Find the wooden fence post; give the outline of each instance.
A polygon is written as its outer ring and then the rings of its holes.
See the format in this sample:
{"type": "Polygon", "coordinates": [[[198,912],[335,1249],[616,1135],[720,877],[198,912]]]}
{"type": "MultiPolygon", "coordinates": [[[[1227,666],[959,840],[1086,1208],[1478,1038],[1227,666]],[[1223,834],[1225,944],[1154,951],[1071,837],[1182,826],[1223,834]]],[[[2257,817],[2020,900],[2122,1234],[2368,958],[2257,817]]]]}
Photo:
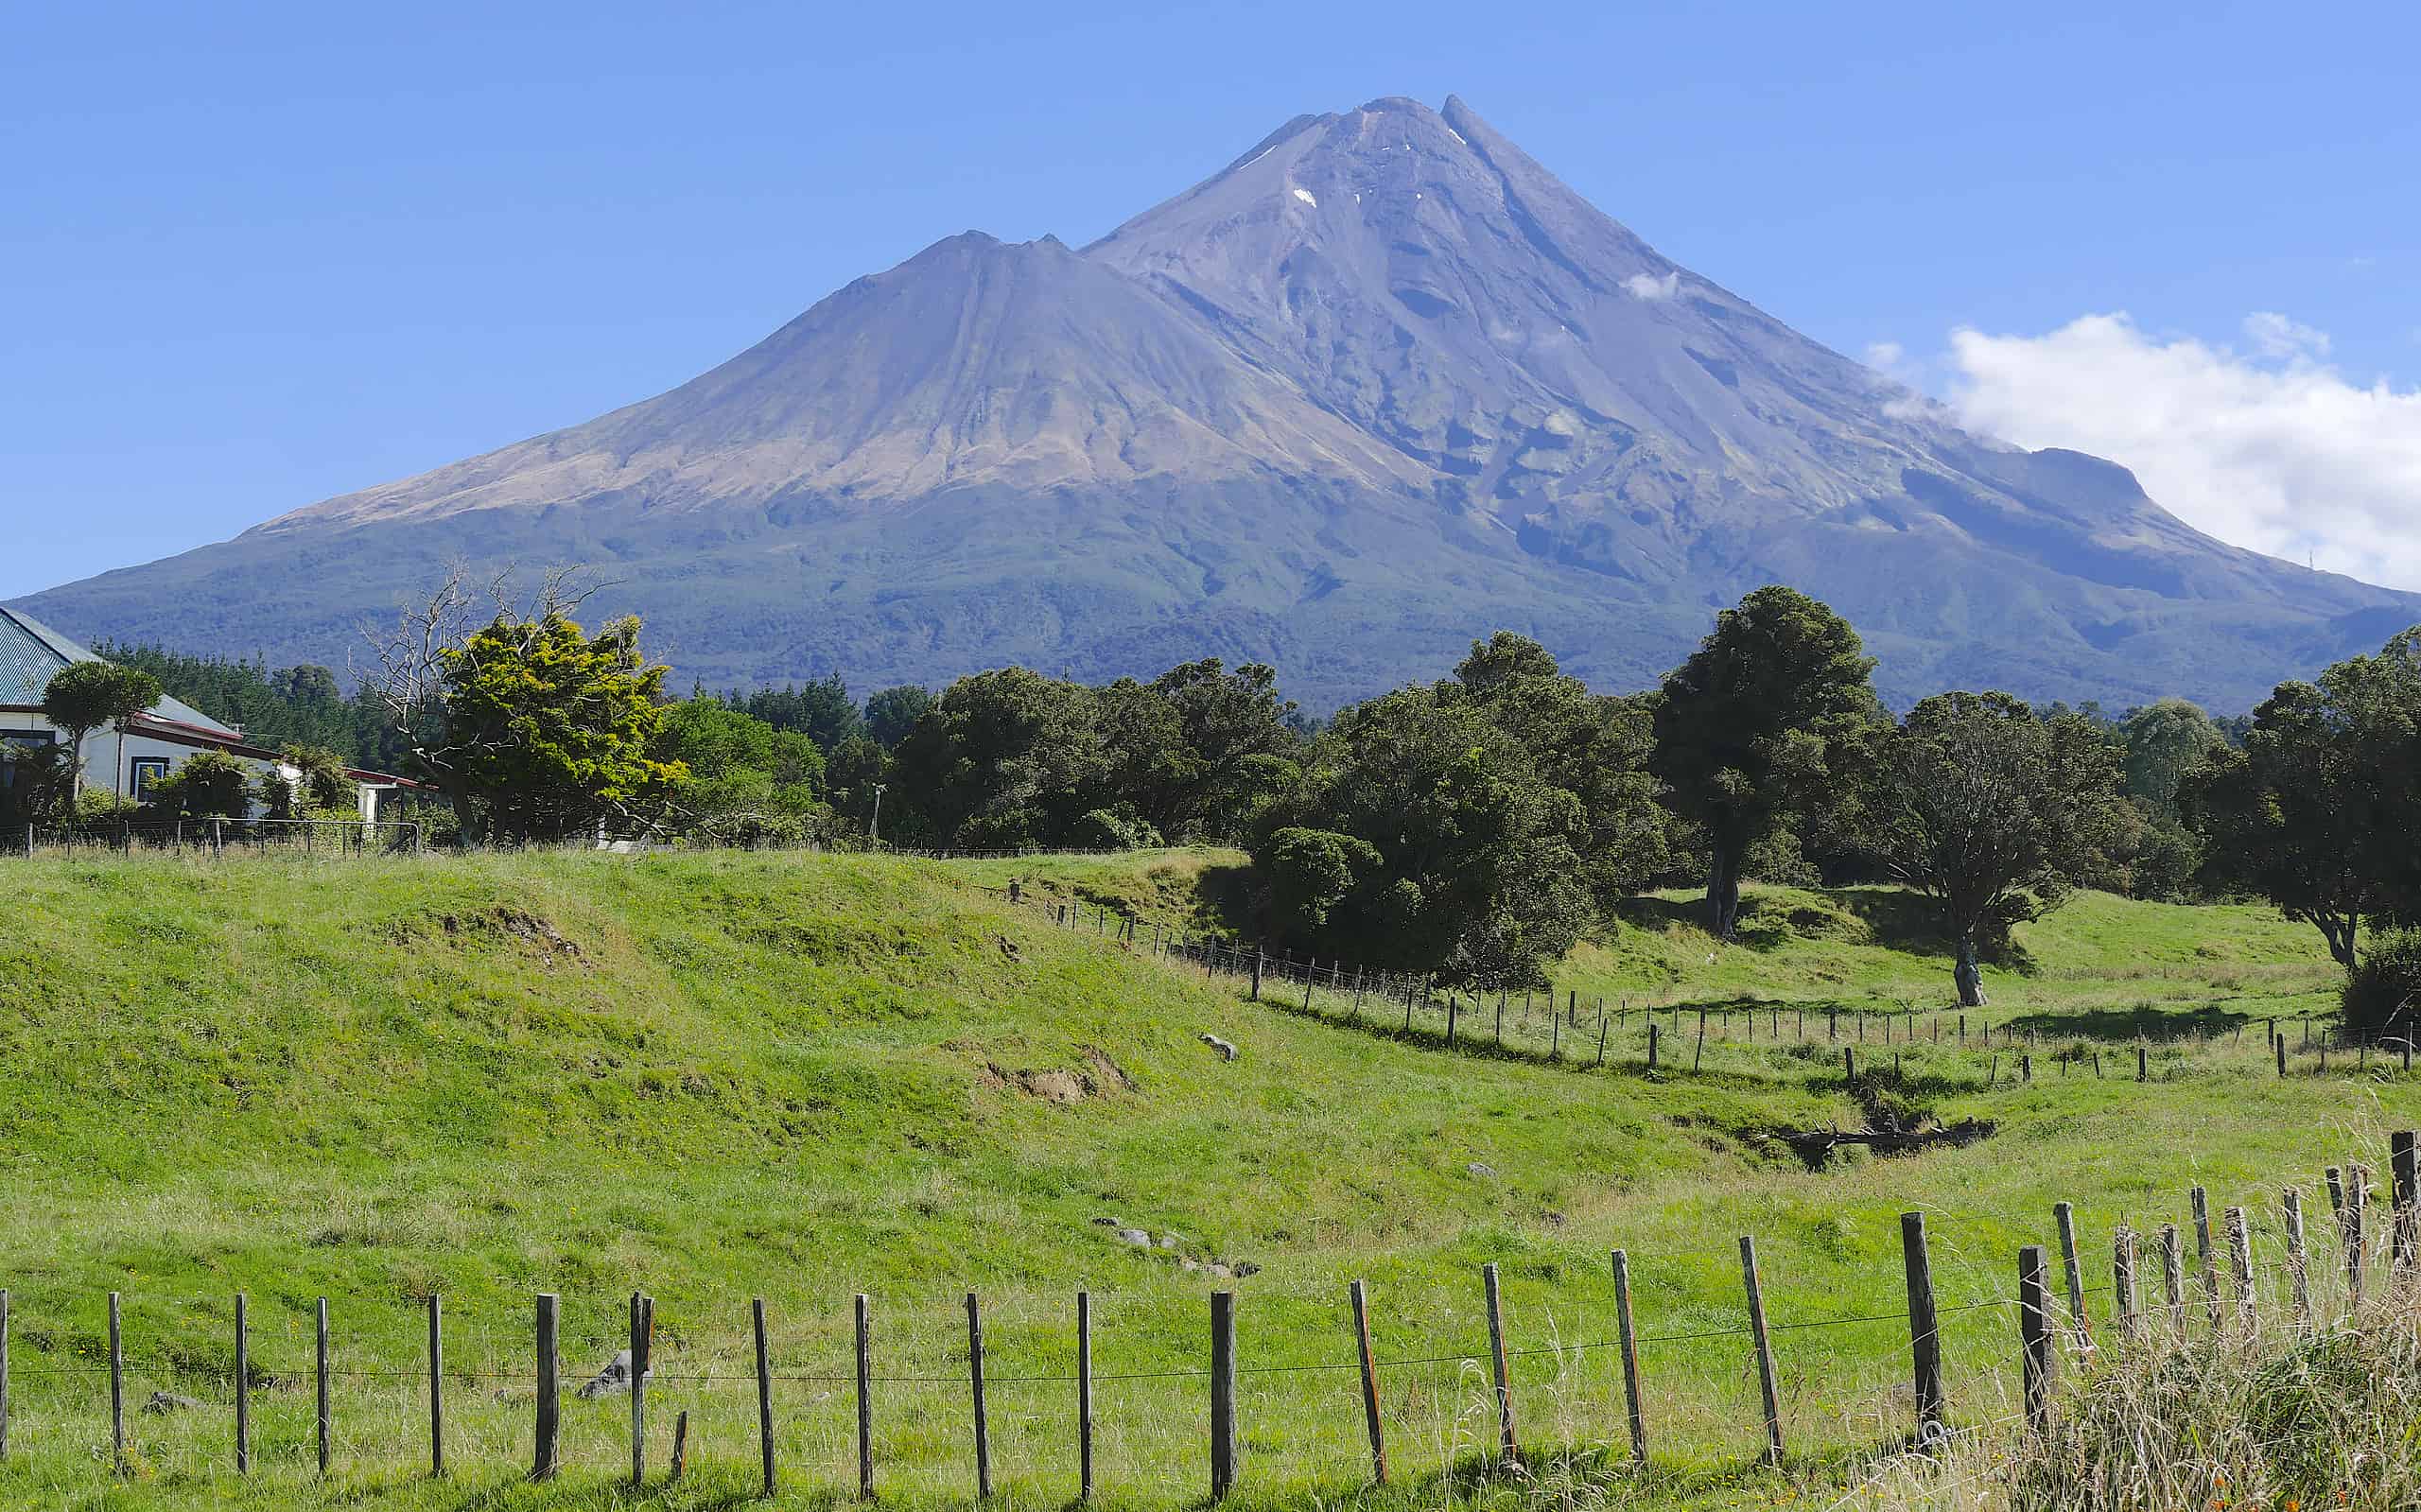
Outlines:
{"type": "Polygon", "coordinates": [[[2120,1336],[2124,1343],[2134,1345],[2140,1335],[2134,1272],[2135,1234],[2123,1223],[2113,1234],[2113,1265],[2115,1306],[2118,1314],[2120,1336]]]}
{"type": "Polygon", "coordinates": [[[2224,1218],[2230,1255],[2232,1284],[2239,1326],[2249,1330],[2255,1320],[2256,1303],[2248,1227],[2245,1212],[2239,1206],[2225,1209],[2224,1218]]]}
{"type": "Polygon", "coordinates": [[[1651,1019],[1647,1027],[1647,1069],[1652,1071],[1658,1068],[1659,1028],[1651,1019]]]}
{"type": "Polygon", "coordinates": [[[2391,1250],[2395,1269],[2400,1273],[2412,1263],[2414,1255],[2416,1182],[2421,1180],[2421,1156],[2417,1156],[2415,1131],[2398,1131],[2391,1135],[2392,1167],[2392,1208],[2391,1250]]]}
{"type": "Polygon", "coordinates": [[[1912,1355],[1912,1377],[1916,1418],[1915,1440],[1920,1447],[1929,1446],[1943,1437],[1943,1397],[1939,1332],[1924,1212],[1910,1210],[1900,1215],[1912,1355]]]}
{"type": "Polygon", "coordinates": [[[1224,1500],[1235,1484],[1237,1453],[1235,1319],[1233,1292],[1221,1291],[1210,1294],[1210,1495],[1213,1502],[1224,1500]]]}
{"type": "Polygon", "coordinates": [[[2273,1040],[2277,1077],[2284,1078],[2287,1074],[2287,1056],[2285,1041],[2283,1035],[2276,1035],[2273,1040]]]}
{"type": "Polygon", "coordinates": [[[633,1293],[630,1304],[630,1442],[632,1485],[635,1489],[643,1486],[645,1455],[645,1404],[652,1327],[650,1301],[642,1293],[633,1293]]]}
{"type": "Polygon", "coordinates": [[[1642,1405],[1628,1257],[1625,1249],[1612,1250],[1611,1258],[1617,1312],[1618,1335],[1633,1461],[1644,1466],[1647,1456],[1642,1405]]]}
{"type": "Polygon", "coordinates": [[[2170,1329],[2173,1334],[2183,1335],[2186,1330],[2186,1309],[2184,1294],[2182,1247],[2179,1231],[2174,1224],[2165,1224],[2160,1232],[2165,1296],[2170,1329]]]}
{"type": "Polygon", "coordinates": [[[770,1358],[764,1299],[752,1298],[752,1329],[755,1355],[760,1456],[761,1496],[770,1500],[776,1492],[777,1473],[771,1385],[770,1358]]]}
{"type": "Polygon", "coordinates": [[[2198,1184],[2190,1189],[2190,1205],[2197,1246],[2197,1265],[2211,1330],[2216,1334],[2223,1327],[2215,1252],[2205,1190],[2198,1184]]]}
{"type": "Polygon", "coordinates": [[[1363,1402],[1375,1483],[1384,1486],[1388,1481],[1381,1403],[1368,1322],[1365,1282],[1357,1278],[1350,1283],[1350,1292],[1361,1378],[1363,1402]]]}
{"type": "Polygon", "coordinates": [[[249,1396],[248,1299],[240,1290],[235,1296],[234,1378],[235,1430],[235,1471],[240,1476],[249,1474],[252,1467],[251,1435],[251,1413],[249,1396]]]}
{"type": "Polygon", "coordinates": [[[2355,1164],[2347,1166],[2348,1265],[2352,1275],[2355,1298],[2359,1302],[2365,1282],[2368,1264],[2368,1212],[2371,1172],[2366,1166],[2355,1164]]]}
{"type": "Polygon", "coordinates": [[[2074,1346],[2081,1349],[2091,1349],[2092,1344],[2089,1320],[2085,1310],[2083,1282],[2076,1238],[2072,1205],[2064,1200],[2054,1204],[2055,1227],[2062,1253],[2074,1346]]]}
{"type": "Polygon", "coordinates": [[[677,1412],[671,1451],[668,1473],[668,1484],[679,1481],[686,1471],[689,1414],[686,1408],[677,1412]]]}
{"type": "Polygon", "coordinates": [[[977,1493],[979,1501],[987,1501],[992,1493],[987,1416],[984,1389],[983,1339],[978,1295],[970,1290],[966,1295],[968,1335],[975,1459],[977,1475],[977,1493]]]}
{"type": "Polygon", "coordinates": [[[1757,1365],[1759,1369],[1763,1409],[1766,1421],[1768,1448],[1764,1458],[1768,1464],[1779,1466],[1784,1456],[1784,1443],[1774,1364],[1770,1347],[1752,1236],[1742,1236],[1739,1241],[1740,1258],[1757,1365]]]}
{"type": "Polygon", "coordinates": [[[1094,1490],[1094,1417],[1092,1400],[1092,1370],[1091,1318],[1089,1292],[1080,1290],[1076,1295],[1077,1394],[1080,1474],[1079,1502],[1089,1503],[1094,1490]]]}
{"type": "Polygon", "coordinates": [[[2299,1189],[2289,1187],[2281,1194],[2289,1256],[2289,1270],[2298,1331],[2308,1333],[2313,1321],[2309,1291],[2307,1252],[2299,1189]]]}
{"type": "Polygon", "coordinates": [[[2028,1245],[2019,1251],[2019,1294],[2025,1409],[2030,1428],[2038,1434],[2048,1429],[2053,1362],[2045,1276],[2045,1251],[2040,1245],[2028,1245]]]}
{"type": "Polygon", "coordinates": [[[124,1423],[124,1365],[120,1293],[113,1292],[108,1295],[108,1332],[111,1399],[112,1462],[114,1474],[125,1476],[130,1468],[126,1452],[124,1423]]]}
{"type": "Polygon", "coordinates": [[[856,1398],[860,1498],[871,1502],[875,1496],[874,1453],[870,1390],[871,1380],[870,1299],[866,1294],[855,1294],[854,1300],[856,1398]]]}
{"type": "Polygon", "coordinates": [[[1492,1262],[1483,1266],[1484,1290],[1500,1437],[1499,1450],[1500,1463],[1508,1467],[1518,1462],[1518,1448],[1507,1357],[1505,1344],[1498,1267],[1492,1262]]]}
{"type": "Polygon", "coordinates": [[[319,1473],[323,1478],[329,1473],[331,1457],[332,1423],[329,1360],[329,1305],[326,1296],[317,1298],[315,1324],[315,1381],[316,1432],[319,1473]]]}
{"type": "Polygon", "coordinates": [[[442,1479],[444,1473],[442,1297],[433,1291],[427,1299],[427,1362],[429,1399],[430,1476],[442,1479]]]}
{"type": "Polygon", "coordinates": [[[539,1481],[550,1480],[559,1472],[560,1398],[559,1295],[540,1293],[535,1297],[535,1437],[531,1479],[539,1481]]]}

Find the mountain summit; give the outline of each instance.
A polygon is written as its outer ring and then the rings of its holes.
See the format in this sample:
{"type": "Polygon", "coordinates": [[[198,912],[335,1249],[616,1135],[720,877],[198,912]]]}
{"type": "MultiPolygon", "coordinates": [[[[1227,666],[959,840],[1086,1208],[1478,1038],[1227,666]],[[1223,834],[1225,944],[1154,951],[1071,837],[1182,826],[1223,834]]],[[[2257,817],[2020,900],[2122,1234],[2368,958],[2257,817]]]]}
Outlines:
{"type": "Polygon", "coordinates": [[[2421,617],[2421,600],[2221,545],[2160,510],[2120,466],[2070,452],[2021,452],[1963,434],[1924,402],[1669,260],[1576,194],[1467,108],[1387,97],[1345,113],[1297,117],[1211,178],[1076,252],[1053,238],[1014,246],[970,231],[836,292],[755,347],[673,391],[580,426],[278,517],[227,543],[36,595],[26,607],[77,633],[337,662],[364,614],[382,614],[448,560],[589,563],[622,582],[610,598],[648,617],[653,648],[715,685],[841,672],[860,686],[943,679],[1010,660],[1089,678],[1144,673],[1199,654],[1273,661],[1306,702],[1326,705],[1442,670],[1491,629],[1524,630],[1601,686],[1640,686],[1681,658],[1718,607],[1765,582],[1786,581],[1832,602],[1864,632],[1893,698],[1966,686],[2124,704],[2175,692],[2227,709],[2421,617]]]}

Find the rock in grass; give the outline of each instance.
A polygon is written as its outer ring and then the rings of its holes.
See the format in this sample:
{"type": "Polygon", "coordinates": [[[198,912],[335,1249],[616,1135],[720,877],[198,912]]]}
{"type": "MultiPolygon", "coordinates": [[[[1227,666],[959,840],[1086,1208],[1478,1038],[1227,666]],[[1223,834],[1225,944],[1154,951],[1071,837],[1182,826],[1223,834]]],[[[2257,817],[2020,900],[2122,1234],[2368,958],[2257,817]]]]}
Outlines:
{"type": "Polygon", "coordinates": [[[1147,1249],[1151,1247],[1151,1236],[1143,1230],[1132,1228],[1120,1228],[1117,1233],[1117,1238],[1122,1242],[1136,1247],[1147,1249]]]}
{"type": "MultiPolygon", "coordinates": [[[[628,1391],[631,1385],[631,1354],[627,1348],[617,1352],[611,1361],[594,1377],[576,1390],[576,1396],[583,1399],[593,1399],[628,1391]]],[[[646,1375],[652,1381],[653,1367],[646,1375]]]]}
{"type": "Polygon", "coordinates": [[[174,1413],[199,1409],[201,1404],[198,1399],[170,1393],[164,1390],[154,1390],[142,1410],[148,1415],[164,1416],[174,1413]]]}
{"type": "Polygon", "coordinates": [[[1240,1051],[1234,1044],[1207,1032],[1201,1032],[1199,1035],[1200,1040],[1219,1053],[1225,1061],[1232,1062],[1239,1057],[1240,1051]]]}

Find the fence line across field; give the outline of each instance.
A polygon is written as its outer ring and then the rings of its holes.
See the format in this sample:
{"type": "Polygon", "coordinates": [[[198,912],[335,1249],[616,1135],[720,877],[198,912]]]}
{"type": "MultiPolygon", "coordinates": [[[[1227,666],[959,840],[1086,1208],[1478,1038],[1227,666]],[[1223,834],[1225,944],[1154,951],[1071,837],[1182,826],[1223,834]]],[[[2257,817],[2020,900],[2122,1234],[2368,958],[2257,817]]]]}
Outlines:
{"type": "MultiPolygon", "coordinates": [[[[1767,1020],[1766,1042],[1809,1044],[1806,1003],[1653,1004],[1608,1006],[1602,994],[1584,1007],[1576,989],[1535,989],[1496,993],[1492,1009],[1484,991],[1449,989],[1441,1004],[1434,978],[1269,953],[1259,946],[1189,932],[1100,905],[1034,895],[1015,883],[982,891],[1041,909],[1055,926],[1113,940],[1158,959],[1196,965],[1208,976],[1227,975],[1248,982],[1247,1000],[1263,1001],[1269,982],[1301,986],[1301,1000],[1278,1003],[1291,1011],[1314,1013],[1316,989],[1346,999],[1348,1021],[1380,1025],[1363,1010],[1382,1002],[1402,1010],[1402,1033],[1413,1034],[1423,1021],[1443,1023],[1443,1043],[1536,1056],[1506,1036],[1507,1016],[1517,1012],[1516,1033],[1533,1042],[1545,1040],[1547,1061],[1592,1068],[1606,1065],[1611,1034],[1629,1031],[1634,1014],[1647,1034],[1644,1063],[1648,1069],[1679,1069],[1676,1040],[1697,1069],[1707,1043],[1756,1043],[1759,1017],[1767,1020]],[[1462,1024],[1475,1014],[1491,1022],[1485,1039],[1462,1024]],[[1746,1033],[1733,1033],[1736,1014],[1746,1033]]],[[[1969,1024],[1967,1011],[1900,1006],[1879,1009],[1826,1003],[1819,1009],[1826,1043],[1843,1045],[1844,1078],[1855,1083],[1860,1073],[1855,1047],[1870,1043],[1869,1026],[1879,1025],[1881,1046],[2014,1051],[2008,1069],[2020,1084],[2032,1081],[2041,1036],[2034,1026],[1969,1024]]],[[[2248,1025],[2261,1023],[2282,1078],[2299,1056],[2313,1056],[2318,1071],[2328,1071],[2330,1054],[2353,1057],[2353,1069],[2369,1073],[2375,1057],[2409,1073],[2415,1047],[2411,1035],[2347,1035],[2333,1015],[2304,1011],[2295,1014],[2238,1015],[2222,1037],[2203,1034],[2171,1036],[2161,1044],[2225,1037],[2238,1045],[2248,1025]],[[2281,1025],[2301,1025],[2300,1044],[2294,1034],[2281,1025]]],[[[2105,1078],[2109,1069],[2097,1051],[2055,1051],[2049,1060],[2060,1073],[2105,1078]]],[[[2115,1068],[2139,1082],[2151,1081],[2150,1038],[2140,1034],[2107,1042],[2136,1047],[2134,1065],[2115,1068]]],[[[2081,1031],[2063,1031],[2055,1039],[2097,1039],[2081,1031]]],[[[1997,1056],[1989,1063],[1989,1085],[1999,1085],[1997,1056]]],[[[1882,1069],[1871,1060],[1863,1069],[1871,1076],[1882,1069]]]]}
{"type": "MultiPolygon", "coordinates": [[[[1211,1500],[1225,1498],[1243,1473],[1237,1395],[1243,1380],[1326,1374],[1352,1378],[1356,1392],[1336,1405],[1363,1430],[1372,1482],[1390,1479],[1382,1385],[1389,1374],[1443,1364],[1484,1373],[1496,1419],[1491,1460],[1507,1468],[1523,1461],[1513,1360],[1613,1350],[1623,1376],[1623,1426],[1632,1458],[1646,1462],[1655,1426],[1638,1354],[1644,1345],[1746,1339],[1757,1379],[1767,1464],[1785,1458],[1791,1410],[1769,1342],[1777,1333],[1905,1323],[1911,1417],[1905,1445],[1932,1451],[1959,1431],[1946,1385],[1942,1317],[2013,1307],[2025,1422],[2040,1433],[2054,1419],[2059,1378],[2116,1355],[2202,1331],[2214,1340],[2251,1333],[2266,1275],[2275,1283],[2280,1269],[2256,1264],[2248,1210],[2235,1206],[2215,1216],[2203,1186],[2188,1190],[2195,1291],[2204,1306],[2190,1308],[2184,1240],[2174,1222],[2158,1230],[2163,1293],[2137,1295],[2138,1231],[2124,1218],[2109,1232],[2110,1283],[2087,1285],[2073,1206],[2053,1205],[2056,1244],[2019,1248],[2015,1293],[1946,1303],[1936,1297],[1926,1210],[1902,1213],[1899,1257],[1907,1303],[1904,1311],[1811,1318],[1769,1318],[1754,1236],[1738,1240],[1744,1321],[1737,1326],[1640,1332],[1631,1293],[1632,1257],[1620,1247],[1610,1252],[1615,1304],[1613,1336],[1521,1346],[1511,1343],[1494,1262],[1480,1267],[1486,1342],[1477,1347],[1383,1356],[1369,1344],[1376,1301],[1363,1281],[1350,1282],[1351,1327],[1333,1360],[1256,1365],[1243,1363],[1238,1293],[1210,1293],[1206,1366],[1095,1372],[1095,1347],[1103,1339],[1088,1291],[1075,1292],[1076,1344],[1071,1369],[988,1373],[981,1294],[965,1292],[966,1369],[957,1373],[878,1371],[872,1296],[852,1297],[853,1369],[808,1370],[776,1366],[763,1298],[749,1303],[750,1372],[653,1370],[654,1301],[643,1291],[629,1297],[627,1338],[583,1335],[585,1342],[625,1343],[631,1486],[648,1485],[650,1391],[679,1383],[753,1384],[759,1494],[776,1494],[782,1469],[775,1386],[801,1382],[851,1386],[859,1496],[873,1499],[881,1464],[875,1434],[878,1386],[941,1385],[965,1388],[977,1501],[993,1493],[989,1388],[1051,1384],[1074,1388],[1080,1501],[1093,1494],[1096,1388],[1120,1382],[1179,1380],[1205,1385],[1211,1500]],[[2108,1333],[2098,1341],[2087,1297],[2109,1295],[2108,1333]]],[[[2421,1270],[2421,1163],[2413,1132],[2396,1131],[2389,1141],[2390,1207],[2383,1234],[2369,1231],[2371,1170],[2353,1164],[2324,1173],[2338,1237],[2337,1264],[2315,1271],[2297,1187],[2279,1191],[2285,1294],[2297,1331],[2308,1336],[2324,1325],[2314,1276],[2343,1272],[2341,1327],[2352,1321],[2371,1279],[2412,1290],[2421,1270]]],[[[524,1373],[448,1367],[443,1297],[426,1296],[424,1369],[362,1370],[335,1362],[328,1298],[315,1303],[313,1431],[319,1473],[329,1476],[337,1464],[331,1378],[424,1381],[428,1474],[449,1473],[445,1382],[531,1382],[531,1479],[563,1472],[560,1297],[535,1295],[532,1365],[524,1373]]],[[[19,1366],[15,1376],[108,1380],[112,1468],[131,1474],[125,1381],[154,1359],[128,1352],[121,1293],[109,1293],[106,1364],[19,1366]]],[[[225,1348],[232,1402],[228,1463],[240,1478],[255,1467],[250,1330],[256,1313],[239,1291],[225,1348]]],[[[29,1435],[10,1418],[10,1292],[0,1288],[0,1460],[26,1451],[29,1435]]],[[[673,1418],[669,1478],[688,1469],[689,1408],[673,1418]]],[[[172,1370],[210,1352],[186,1342],[156,1356],[172,1370]]]]}
{"type": "Polygon", "coordinates": [[[72,859],[79,853],[132,855],[138,851],[215,857],[291,853],[330,856],[414,855],[424,852],[425,831],[419,821],[209,817],[194,819],[123,821],[92,826],[26,825],[10,835],[9,853],[29,858],[45,851],[58,851],[72,859]]]}

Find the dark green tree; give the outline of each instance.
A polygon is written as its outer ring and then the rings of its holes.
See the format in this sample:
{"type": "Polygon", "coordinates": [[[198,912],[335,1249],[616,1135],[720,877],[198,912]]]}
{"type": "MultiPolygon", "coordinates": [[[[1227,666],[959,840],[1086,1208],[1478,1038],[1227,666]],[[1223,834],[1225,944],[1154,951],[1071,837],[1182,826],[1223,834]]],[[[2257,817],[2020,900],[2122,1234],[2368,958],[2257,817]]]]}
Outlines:
{"type": "Polygon", "coordinates": [[[1934,901],[1956,948],[1954,978],[1961,1005],[1983,1005],[1979,956],[2005,947],[2011,928],[2060,905],[2071,891],[2110,870],[2114,851],[2134,829],[2117,752],[2086,719],[2071,714],[2040,719],[2024,703],[2005,694],[1955,692],[1924,700],[1881,744],[1879,797],[1870,816],[1876,847],[1891,876],[1934,901]]]}
{"type": "Polygon", "coordinates": [[[1316,742],[1295,788],[1269,808],[1253,849],[1257,868],[1270,880],[1270,911],[1279,936],[1325,953],[1422,973],[1472,987],[1517,987],[1542,982],[1541,962],[1558,959],[1571,947],[1593,914],[1575,845],[1587,834],[1584,816],[1575,796],[1541,778],[1526,752],[1471,702],[1450,688],[1413,686],[1344,710],[1316,742]]]}
{"type": "Polygon", "coordinates": [[[931,690],[919,685],[900,685],[880,690],[870,696],[864,706],[864,727],[867,734],[886,749],[897,747],[938,701],[931,690]]]}
{"type": "Polygon", "coordinates": [[[1171,668],[1149,686],[1176,717],[1176,738],[1174,760],[1142,811],[1171,841],[1230,842],[1244,838],[1258,812],[1292,776],[1302,743],[1293,725],[1297,705],[1280,695],[1273,668],[1250,663],[1229,671],[1217,657],[1171,668]]]}
{"type": "Polygon", "coordinates": [[[2412,916],[2421,905],[2421,629],[2398,634],[2378,652],[2332,665],[2313,683],[2283,683],[2255,712],[2241,749],[2189,770],[2179,793],[2181,808],[2203,843],[2203,878],[2215,889],[2264,896],[2290,918],[2313,924],[2341,965],[2353,968],[2364,927],[2412,916]]]}
{"type": "Polygon", "coordinates": [[[1648,700],[1594,694],[1578,679],[1563,674],[1554,657],[1534,640],[1502,631],[1486,643],[1474,642],[1472,652],[1455,669],[1453,685],[1530,756],[1541,779],[1573,794],[1580,806],[1587,830],[1578,844],[1586,882],[1601,913],[1610,916],[1616,902],[1643,888],[1670,862],[1665,815],[1656,797],[1659,784],[1649,769],[1654,721],[1648,700]]]}
{"type": "Polygon", "coordinates": [[[1872,667],[1855,631],[1827,606],[1790,588],[1768,585],[1718,616],[1716,629],[1683,665],[1665,677],[1654,703],[1652,770],[1666,785],[1665,801],[1674,813],[1697,828],[1708,854],[1709,928],[1722,940],[1734,936],[1744,857],[1795,818],[1836,822],[1838,805],[1861,790],[1853,782],[1835,783],[1837,769],[1857,769],[1856,754],[1872,738],[1882,716],[1868,679],[1872,667]]]}
{"type": "Polygon", "coordinates": [[[863,732],[864,717],[849,695],[845,682],[837,673],[801,686],[792,684],[780,690],[763,689],[744,695],[729,694],[724,702],[780,729],[803,732],[827,754],[851,736],[863,732]]]}
{"type": "Polygon", "coordinates": [[[42,706],[45,720],[67,735],[74,767],[71,782],[71,801],[81,796],[84,741],[95,730],[116,725],[119,748],[112,792],[123,798],[124,770],[124,723],[149,709],[164,694],[158,679],[147,671],[104,661],[73,662],[54,674],[45,686],[42,706]]]}
{"type": "Polygon", "coordinates": [[[1010,849],[1060,843],[1080,816],[1105,805],[1106,762],[1093,690],[1014,667],[960,679],[944,691],[934,708],[892,754],[887,834],[946,846],[1010,849]]]}

